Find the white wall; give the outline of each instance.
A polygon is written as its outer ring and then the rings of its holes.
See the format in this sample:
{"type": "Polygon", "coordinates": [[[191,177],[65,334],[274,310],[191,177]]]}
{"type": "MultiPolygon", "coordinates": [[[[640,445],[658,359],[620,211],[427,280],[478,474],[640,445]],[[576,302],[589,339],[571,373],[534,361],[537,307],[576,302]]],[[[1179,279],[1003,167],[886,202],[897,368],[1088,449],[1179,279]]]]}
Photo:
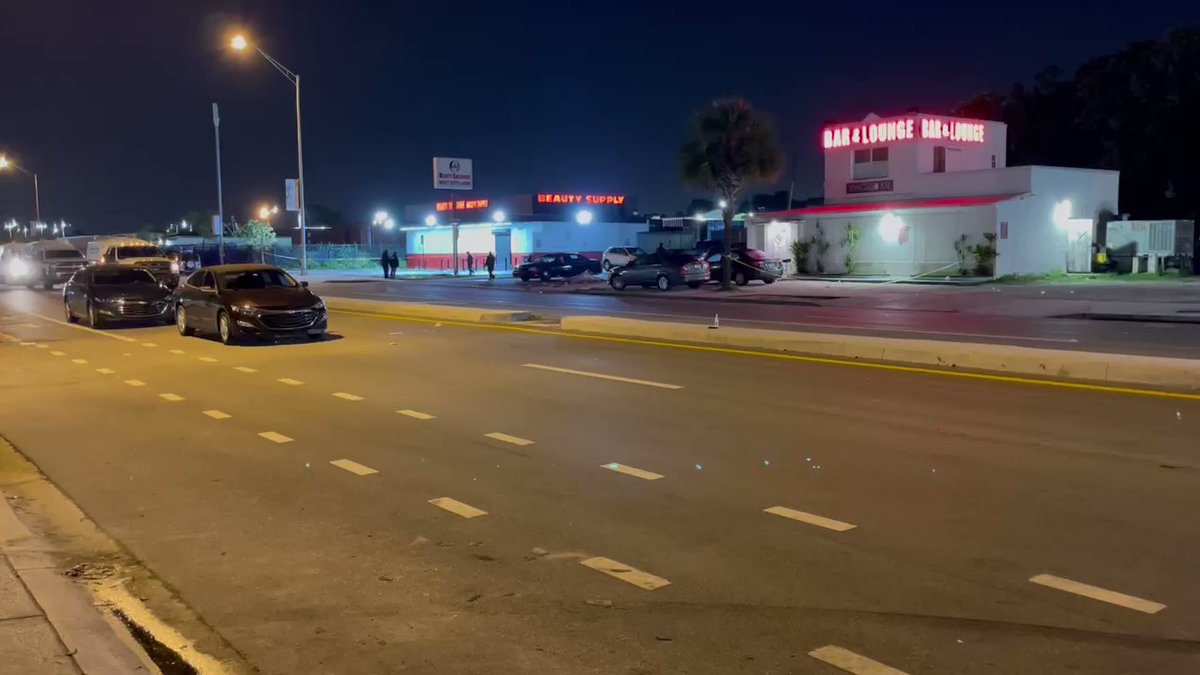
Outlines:
{"type": "Polygon", "coordinates": [[[1054,222],[1055,207],[1066,199],[1071,201],[1070,217],[1098,220],[1102,209],[1118,213],[1119,172],[1113,171],[1036,166],[1025,168],[1031,171],[1031,187],[1028,195],[1000,203],[997,208],[998,233],[1001,221],[1007,221],[1007,238],[998,239],[997,275],[1065,272],[1068,246],[1066,226],[1054,222]]]}
{"type": "MultiPolygon", "coordinates": [[[[587,226],[572,222],[529,222],[493,227],[462,227],[459,232],[459,252],[485,253],[494,250],[493,229],[509,229],[511,233],[511,248],[514,255],[541,252],[599,252],[611,246],[637,244],[637,233],[647,227],[641,223],[617,223],[595,222],[587,226]]],[[[439,254],[450,255],[453,249],[452,230],[448,228],[427,229],[407,232],[408,253],[420,255],[439,254]]]]}
{"type": "MultiPolygon", "coordinates": [[[[848,225],[853,224],[860,234],[859,245],[855,257],[855,274],[910,276],[935,272],[940,275],[958,275],[957,254],[953,244],[965,233],[971,245],[984,242],[983,234],[995,230],[996,209],[991,205],[950,209],[913,209],[890,212],[901,220],[907,229],[906,236],[890,242],[881,234],[880,223],[884,216],[883,212],[814,218],[804,221],[799,228],[799,236],[806,239],[816,235],[818,224],[824,231],[824,238],[832,244],[823,258],[826,273],[844,273],[847,247],[842,244],[848,225]]],[[[816,247],[810,253],[808,271],[816,272],[816,247]]]]}
{"type": "MultiPolygon", "coordinates": [[[[960,172],[977,172],[991,169],[994,154],[996,169],[1006,167],[1006,127],[1005,123],[984,121],[984,143],[957,142],[943,139],[905,139],[883,144],[853,146],[825,149],[825,198],[827,203],[867,201],[924,196],[943,196],[947,194],[998,194],[997,187],[988,188],[988,178],[973,179],[981,182],[981,191],[944,193],[938,192],[938,179],[960,172]],[[855,148],[889,147],[888,179],[894,182],[894,191],[863,194],[846,194],[846,183],[857,181],[852,177],[853,155],[855,148]],[[933,174],[933,148],[940,145],[948,148],[946,173],[933,174]]],[[[918,129],[921,118],[958,119],[944,116],[916,115],[918,129]]],[[[875,123],[897,118],[870,120],[875,123]]]]}

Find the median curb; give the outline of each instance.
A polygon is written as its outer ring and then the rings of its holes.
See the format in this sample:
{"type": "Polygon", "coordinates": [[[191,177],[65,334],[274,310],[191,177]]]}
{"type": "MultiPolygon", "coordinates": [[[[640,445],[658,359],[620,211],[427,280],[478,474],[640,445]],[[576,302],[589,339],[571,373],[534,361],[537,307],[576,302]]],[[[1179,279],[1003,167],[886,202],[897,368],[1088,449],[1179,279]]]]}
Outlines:
{"type": "Polygon", "coordinates": [[[736,327],[711,328],[698,324],[653,321],[603,316],[568,316],[561,319],[562,330],[648,340],[663,340],[713,345],[727,348],[764,350],[843,359],[878,361],[944,368],[1104,382],[1116,385],[1142,385],[1193,390],[1200,389],[1200,360],[1031,348],[1004,345],[773,330],[736,327]]]}
{"type": "Polygon", "coordinates": [[[330,296],[322,296],[327,308],[336,311],[359,312],[405,317],[480,323],[509,323],[529,320],[533,318],[532,312],[523,311],[504,310],[410,303],[392,301],[370,300],[330,296]]]}

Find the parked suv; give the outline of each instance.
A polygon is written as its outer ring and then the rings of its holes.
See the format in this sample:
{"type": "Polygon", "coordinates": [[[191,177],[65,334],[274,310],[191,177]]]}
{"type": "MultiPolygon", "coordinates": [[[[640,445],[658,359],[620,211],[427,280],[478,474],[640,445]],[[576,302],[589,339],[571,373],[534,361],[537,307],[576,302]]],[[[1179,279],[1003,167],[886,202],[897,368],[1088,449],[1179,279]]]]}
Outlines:
{"type": "Polygon", "coordinates": [[[13,262],[9,262],[5,279],[7,283],[21,283],[32,289],[38,285],[49,291],[54,285],[65,283],[78,271],[87,265],[82,253],[65,241],[55,240],[44,240],[28,243],[12,251],[13,262]]]}
{"type": "Polygon", "coordinates": [[[608,271],[615,267],[619,267],[627,264],[638,257],[647,255],[646,251],[636,246],[614,246],[607,249],[603,252],[601,264],[603,270],[608,271]]]}

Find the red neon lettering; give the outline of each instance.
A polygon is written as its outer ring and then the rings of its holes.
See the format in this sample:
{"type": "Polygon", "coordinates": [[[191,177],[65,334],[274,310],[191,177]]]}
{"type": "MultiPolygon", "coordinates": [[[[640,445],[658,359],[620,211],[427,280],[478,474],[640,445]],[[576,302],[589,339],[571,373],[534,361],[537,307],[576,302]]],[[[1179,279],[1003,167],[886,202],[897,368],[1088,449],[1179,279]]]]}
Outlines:
{"type": "Polygon", "coordinates": [[[822,134],[822,144],[825,149],[832,148],[834,143],[834,135],[832,130],[825,129],[822,134]]]}

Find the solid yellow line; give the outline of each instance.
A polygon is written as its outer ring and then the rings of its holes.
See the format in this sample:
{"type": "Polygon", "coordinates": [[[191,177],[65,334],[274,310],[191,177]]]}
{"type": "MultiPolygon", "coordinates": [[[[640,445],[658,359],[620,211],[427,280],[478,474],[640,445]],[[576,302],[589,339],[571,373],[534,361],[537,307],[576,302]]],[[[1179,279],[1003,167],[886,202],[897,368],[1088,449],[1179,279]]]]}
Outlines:
{"type": "Polygon", "coordinates": [[[881,370],[998,382],[1119,394],[1200,401],[1200,394],[1195,394],[1073,382],[1045,380],[1021,377],[935,369],[916,366],[908,366],[849,360],[833,358],[769,352],[633,338],[534,329],[515,326],[426,319],[344,310],[330,310],[336,312],[375,318],[501,330],[531,334],[594,340],[618,343],[679,349],[830,365],[850,366],[881,370]]]}

